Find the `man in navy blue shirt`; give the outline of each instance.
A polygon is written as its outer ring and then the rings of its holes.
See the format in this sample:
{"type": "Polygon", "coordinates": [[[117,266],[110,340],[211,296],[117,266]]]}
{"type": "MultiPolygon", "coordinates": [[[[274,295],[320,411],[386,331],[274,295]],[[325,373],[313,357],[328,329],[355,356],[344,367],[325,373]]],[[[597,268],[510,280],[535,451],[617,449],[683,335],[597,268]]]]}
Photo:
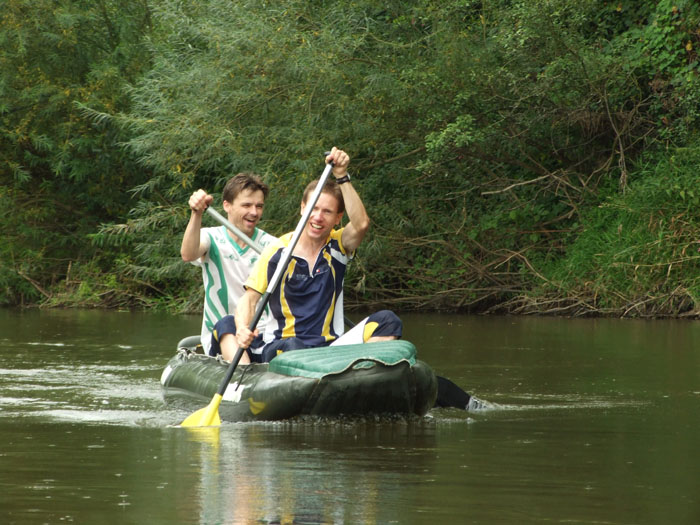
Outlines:
{"type": "MultiPolygon", "coordinates": [[[[384,310],[371,315],[359,323],[350,332],[344,333],[343,296],[343,285],[346,267],[369,229],[370,221],[362,201],[353,186],[347,171],[350,160],[347,153],[334,147],[325,162],[333,162],[333,179],[326,183],[293,252],[291,260],[276,289],[269,297],[269,308],[275,322],[267,324],[264,337],[263,361],[267,361],[283,351],[334,344],[353,344],[400,338],[402,331],[402,322],[392,311],[384,310]],[[345,227],[336,229],[346,211],[349,219],[345,227]]],[[[237,340],[239,346],[247,348],[257,334],[247,329],[257,304],[276,270],[283,250],[293,236],[290,232],[265,249],[246,283],[246,291],[239,303],[236,314],[237,340]]],[[[301,205],[302,214],[316,183],[312,182],[305,190],[301,205]]]]}

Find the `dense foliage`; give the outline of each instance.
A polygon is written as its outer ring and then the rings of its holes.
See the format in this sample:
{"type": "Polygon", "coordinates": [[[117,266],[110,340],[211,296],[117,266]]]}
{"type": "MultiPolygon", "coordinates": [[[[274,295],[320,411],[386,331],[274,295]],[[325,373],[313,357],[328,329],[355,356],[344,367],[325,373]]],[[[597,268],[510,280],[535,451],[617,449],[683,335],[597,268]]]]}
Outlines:
{"type": "Polygon", "coordinates": [[[142,176],[136,159],[119,146],[120,135],[114,129],[83,117],[77,104],[82,103],[106,111],[118,111],[129,106],[127,86],[149,67],[150,56],[137,45],[150,26],[150,15],[144,3],[128,1],[77,1],[71,2],[3,0],[0,9],[0,217],[4,239],[0,246],[0,303],[76,301],[80,304],[130,304],[134,295],[127,292],[130,285],[113,272],[115,259],[127,256],[115,251],[95,249],[89,238],[101,222],[120,220],[132,205],[127,192],[142,176]]]}
{"type": "Polygon", "coordinates": [[[321,152],[336,144],[351,153],[353,180],[373,219],[372,231],[353,265],[347,286],[350,303],[410,308],[579,314],[695,315],[700,297],[698,281],[696,161],[700,156],[698,137],[700,90],[697,49],[700,44],[700,7],[690,0],[657,2],[572,0],[406,0],[390,2],[170,0],[67,2],[4,0],[0,17],[0,134],[0,216],[8,241],[0,247],[0,302],[19,303],[134,305],[158,302],[193,311],[200,307],[197,271],[179,261],[179,243],[187,220],[186,197],[199,186],[216,193],[230,175],[243,170],[258,171],[272,186],[263,226],[274,234],[291,229],[297,218],[301,187],[323,170],[321,152]]]}

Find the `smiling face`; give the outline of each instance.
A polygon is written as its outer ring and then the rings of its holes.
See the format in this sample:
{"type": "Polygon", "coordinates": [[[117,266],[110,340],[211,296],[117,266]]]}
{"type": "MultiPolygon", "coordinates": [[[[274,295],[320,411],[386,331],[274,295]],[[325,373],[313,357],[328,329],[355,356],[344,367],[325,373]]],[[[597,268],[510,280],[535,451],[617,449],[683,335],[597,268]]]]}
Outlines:
{"type": "MultiPolygon", "coordinates": [[[[323,191],[317,200],[304,231],[307,236],[311,239],[325,242],[332,229],[340,223],[343,213],[338,211],[339,203],[334,195],[323,191]]],[[[301,213],[303,213],[307,203],[301,203],[301,213]]]]}
{"type": "Polygon", "coordinates": [[[224,200],[223,207],[227,214],[228,220],[232,223],[248,236],[252,237],[256,226],[262,216],[264,205],[265,196],[261,190],[256,190],[244,189],[238,193],[232,203],[224,200]]]}

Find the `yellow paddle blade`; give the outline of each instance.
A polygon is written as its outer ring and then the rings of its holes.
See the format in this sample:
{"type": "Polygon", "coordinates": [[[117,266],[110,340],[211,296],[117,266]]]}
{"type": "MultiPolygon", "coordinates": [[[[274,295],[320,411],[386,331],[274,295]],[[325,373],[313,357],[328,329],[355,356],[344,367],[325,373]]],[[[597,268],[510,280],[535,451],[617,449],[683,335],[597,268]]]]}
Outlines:
{"type": "Polygon", "coordinates": [[[222,400],[222,395],[216,393],[209,405],[195,412],[186,418],[181,424],[182,427],[196,427],[217,426],[221,426],[221,420],[218,411],[219,406],[222,400]]]}
{"type": "Polygon", "coordinates": [[[257,415],[265,409],[266,405],[266,403],[261,401],[256,401],[251,397],[252,398],[248,398],[249,407],[251,412],[255,415],[257,415]]]}

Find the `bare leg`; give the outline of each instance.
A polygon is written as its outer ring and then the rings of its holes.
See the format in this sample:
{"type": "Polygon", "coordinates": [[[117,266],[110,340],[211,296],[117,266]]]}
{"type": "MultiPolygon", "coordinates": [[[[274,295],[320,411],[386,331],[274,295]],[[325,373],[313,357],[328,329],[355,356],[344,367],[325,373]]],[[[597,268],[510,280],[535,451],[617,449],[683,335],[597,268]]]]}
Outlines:
{"type": "Polygon", "coordinates": [[[398,338],[395,336],[371,336],[366,342],[370,343],[373,342],[387,341],[391,340],[395,340],[398,338]]]}
{"type": "MultiPolygon", "coordinates": [[[[238,349],[237,344],[236,337],[232,334],[224,334],[219,342],[220,347],[223,358],[227,361],[231,362],[233,359],[238,349]]],[[[244,352],[241,357],[239,364],[249,364],[250,362],[247,352],[244,352]]]]}

